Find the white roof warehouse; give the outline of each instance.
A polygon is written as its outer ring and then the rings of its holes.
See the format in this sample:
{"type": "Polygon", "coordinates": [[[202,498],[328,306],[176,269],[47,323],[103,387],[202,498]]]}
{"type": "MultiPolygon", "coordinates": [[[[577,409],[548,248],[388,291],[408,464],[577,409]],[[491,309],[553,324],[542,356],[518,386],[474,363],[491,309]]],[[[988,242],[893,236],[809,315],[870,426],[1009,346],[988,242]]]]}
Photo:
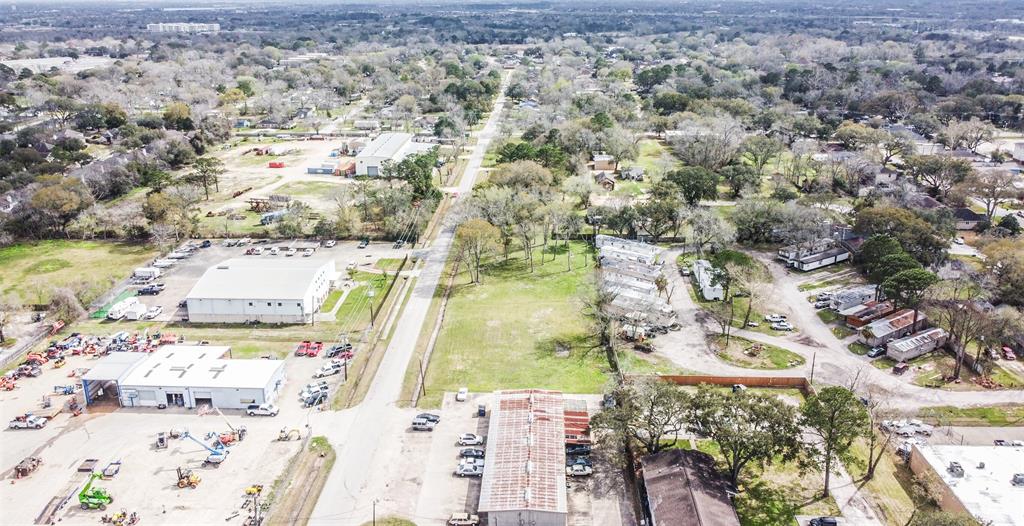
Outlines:
{"type": "Polygon", "coordinates": [[[115,353],[101,359],[82,379],[83,389],[88,404],[97,400],[100,389],[116,397],[123,407],[151,407],[162,404],[192,408],[204,404],[224,409],[241,409],[251,404],[270,403],[275,399],[284,382],[284,362],[280,360],[237,360],[223,358],[231,351],[228,346],[188,345],[167,345],[150,354],[128,353],[115,353]]]}
{"type": "Polygon", "coordinates": [[[425,152],[437,145],[412,142],[413,135],[408,133],[383,133],[375,138],[363,148],[355,158],[356,165],[355,172],[356,176],[383,176],[383,163],[387,161],[399,162],[409,155],[425,152]]]}
{"type": "Polygon", "coordinates": [[[189,321],[200,323],[239,323],[250,322],[275,323],[310,323],[329,293],[336,274],[334,261],[291,258],[284,260],[270,260],[255,258],[237,258],[227,260],[207,270],[186,297],[189,321]]]}

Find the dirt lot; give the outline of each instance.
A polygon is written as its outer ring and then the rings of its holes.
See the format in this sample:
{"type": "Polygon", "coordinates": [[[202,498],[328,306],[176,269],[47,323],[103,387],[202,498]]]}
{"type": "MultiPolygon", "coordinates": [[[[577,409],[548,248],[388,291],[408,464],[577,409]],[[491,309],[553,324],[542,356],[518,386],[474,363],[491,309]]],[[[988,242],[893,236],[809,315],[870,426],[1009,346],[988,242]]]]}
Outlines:
{"type": "MultiPolygon", "coordinates": [[[[232,426],[246,425],[249,434],[243,442],[231,447],[228,459],[219,467],[201,467],[208,452],[190,439],[171,440],[166,450],[154,449],[156,434],[173,428],[186,429],[198,436],[227,430],[227,424],[216,415],[198,416],[194,410],[164,410],[96,408],[76,418],[64,412],[42,430],[3,430],[0,467],[9,479],[13,466],[29,455],[41,457],[44,464],[28,478],[0,484],[0,502],[5,512],[4,523],[31,524],[52,499],[72,495],[71,503],[57,514],[65,524],[96,523],[103,512],[78,510],[75,496],[86,476],[75,471],[83,459],[96,458],[98,471],[116,459],[124,462],[119,474],[96,484],[109,490],[115,499],[111,510],[137,511],[147,524],[241,524],[245,513],[226,521],[243,503],[245,488],[254,483],[270,487],[299,449],[300,441],[276,442],[281,427],[305,429],[313,414],[296,401],[297,392],[323,360],[291,358],[286,361],[287,381],[278,402],[282,412],[276,417],[246,417],[239,411],[224,411],[232,426]],[[198,489],[177,489],[175,467],[193,468],[203,479],[198,489]]],[[[73,367],[87,367],[91,359],[78,355],[64,369],[45,368],[42,377],[20,380],[18,390],[0,393],[0,413],[5,422],[17,414],[39,407],[38,401],[56,385],[70,383],[66,375],[73,367]]]]}

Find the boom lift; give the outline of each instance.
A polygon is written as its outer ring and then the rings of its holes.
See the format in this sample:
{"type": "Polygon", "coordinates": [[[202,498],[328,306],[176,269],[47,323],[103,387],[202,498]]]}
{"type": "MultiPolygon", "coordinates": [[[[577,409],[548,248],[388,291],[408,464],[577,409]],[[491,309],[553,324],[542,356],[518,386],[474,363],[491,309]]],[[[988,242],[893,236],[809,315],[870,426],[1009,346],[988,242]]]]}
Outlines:
{"type": "Polygon", "coordinates": [[[214,407],[214,409],[217,413],[225,422],[230,430],[230,433],[221,433],[219,436],[219,442],[224,445],[229,445],[237,441],[243,441],[247,432],[245,426],[241,426],[237,429],[231,425],[229,421],[219,408],[214,407]]]}
{"type": "Polygon", "coordinates": [[[194,441],[210,452],[210,454],[204,462],[204,465],[211,464],[216,466],[223,462],[229,452],[219,440],[216,442],[214,447],[209,446],[193,436],[189,432],[185,431],[182,436],[190,439],[194,441]]]}

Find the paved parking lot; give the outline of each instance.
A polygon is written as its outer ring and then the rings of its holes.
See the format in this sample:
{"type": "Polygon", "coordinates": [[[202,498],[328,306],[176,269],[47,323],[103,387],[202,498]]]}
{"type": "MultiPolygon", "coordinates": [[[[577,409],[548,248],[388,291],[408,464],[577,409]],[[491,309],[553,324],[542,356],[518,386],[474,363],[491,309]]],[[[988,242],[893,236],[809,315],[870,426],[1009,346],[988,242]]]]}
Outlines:
{"type": "MultiPolygon", "coordinates": [[[[230,247],[223,246],[223,241],[213,239],[213,244],[210,248],[194,250],[190,257],[180,260],[172,267],[163,269],[164,273],[153,283],[163,283],[166,287],[160,294],[139,296],[139,300],[149,307],[160,306],[163,310],[154,320],[159,321],[182,320],[186,315],[186,309],[177,307],[207,269],[227,259],[238,257],[257,258],[269,260],[276,259],[305,259],[323,261],[334,259],[337,270],[343,275],[347,267],[352,265],[361,270],[371,270],[376,261],[383,258],[402,258],[411,251],[407,246],[401,249],[394,249],[392,244],[384,242],[372,243],[364,249],[357,248],[359,242],[353,241],[340,242],[333,248],[318,248],[313,256],[307,258],[298,254],[290,257],[280,254],[273,256],[268,254],[269,248],[274,247],[282,248],[310,246],[310,242],[301,240],[277,241],[253,245],[230,247]],[[263,256],[246,256],[244,251],[254,246],[263,248],[263,256]]],[[[132,289],[140,289],[145,285],[128,285],[132,289]]]]}
{"type": "MultiPolygon", "coordinates": [[[[156,433],[183,428],[198,436],[227,430],[227,425],[217,414],[200,416],[192,409],[133,409],[95,408],[77,418],[63,412],[42,430],[2,430],[0,468],[5,479],[0,486],[0,505],[5,511],[3,524],[31,524],[52,498],[76,493],[87,477],[75,470],[84,459],[96,458],[98,471],[115,459],[124,462],[118,476],[95,483],[111,492],[115,500],[107,514],[122,508],[139,513],[146,524],[241,524],[247,514],[238,507],[243,503],[245,488],[254,483],[270,488],[300,448],[300,441],[277,442],[278,431],[284,427],[302,429],[320,414],[301,407],[296,397],[300,388],[311,380],[311,373],[324,362],[320,359],[290,358],[286,360],[286,382],[278,401],[281,412],[277,417],[247,417],[240,411],[223,411],[233,426],[245,425],[249,434],[243,442],[231,447],[227,460],[219,467],[201,467],[208,451],[188,439],[171,440],[167,449],[155,450],[156,433]],[[26,456],[39,456],[44,462],[30,477],[12,482],[11,469],[26,456]],[[177,489],[175,467],[192,468],[203,479],[197,489],[177,489]],[[242,513],[227,520],[236,510],[242,513]]],[[[71,383],[66,375],[72,368],[89,366],[93,359],[75,355],[63,369],[53,369],[45,364],[43,376],[19,380],[18,389],[0,393],[0,410],[4,423],[15,415],[38,407],[43,394],[51,392],[54,385],[71,383]]],[[[69,505],[58,514],[64,524],[95,524],[104,512],[79,510],[74,495],[69,505]]],[[[329,380],[335,384],[341,379],[337,375],[329,380]]]]}

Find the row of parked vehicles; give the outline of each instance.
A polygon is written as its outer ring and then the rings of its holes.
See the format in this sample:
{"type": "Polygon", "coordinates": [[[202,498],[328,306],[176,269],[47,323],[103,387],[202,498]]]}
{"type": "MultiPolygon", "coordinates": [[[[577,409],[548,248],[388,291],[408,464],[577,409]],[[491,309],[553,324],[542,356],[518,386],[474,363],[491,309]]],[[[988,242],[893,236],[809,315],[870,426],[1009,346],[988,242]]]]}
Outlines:
{"type": "MultiPolygon", "coordinates": [[[[291,257],[297,255],[300,251],[293,247],[270,247],[266,249],[262,247],[251,247],[244,252],[245,255],[262,255],[264,254],[274,256],[281,254],[287,257],[291,257]]],[[[306,248],[301,251],[303,257],[310,257],[315,253],[315,249],[311,248],[306,248]]]]}
{"type": "Polygon", "coordinates": [[[593,474],[593,466],[590,457],[592,450],[591,446],[583,444],[568,444],[565,446],[566,456],[566,475],[573,477],[588,476],[593,474]]]}

